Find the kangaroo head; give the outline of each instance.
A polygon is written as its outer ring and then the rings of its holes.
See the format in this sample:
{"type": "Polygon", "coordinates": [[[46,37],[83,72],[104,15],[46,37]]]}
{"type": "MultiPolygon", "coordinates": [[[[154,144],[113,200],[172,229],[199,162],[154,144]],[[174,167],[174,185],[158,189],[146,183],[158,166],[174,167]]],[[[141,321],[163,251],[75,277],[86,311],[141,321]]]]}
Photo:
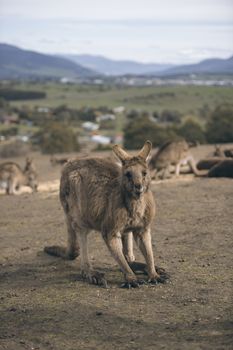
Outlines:
{"type": "Polygon", "coordinates": [[[122,163],[122,184],[123,190],[127,192],[127,194],[136,199],[139,199],[141,195],[147,191],[149,186],[150,180],[150,175],[147,162],[152,146],[151,141],[146,141],[143,147],[136,156],[131,156],[118,145],[113,146],[113,151],[122,163]]]}
{"type": "Polygon", "coordinates": [[[35,168],[34,163],[32,158],[27,157],[26,160],[25,169],[24,167],[24,172],[31,171],[35,171],[35,168]]]}

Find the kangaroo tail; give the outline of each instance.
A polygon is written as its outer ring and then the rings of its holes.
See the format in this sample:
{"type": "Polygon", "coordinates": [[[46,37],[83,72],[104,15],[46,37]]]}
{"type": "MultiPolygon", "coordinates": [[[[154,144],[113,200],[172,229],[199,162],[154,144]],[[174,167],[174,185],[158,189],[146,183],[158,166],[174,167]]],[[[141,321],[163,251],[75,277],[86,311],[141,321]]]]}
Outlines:
{"type": "Polygon", "coordinates": [[[44,248],[44,252],[50,255],[63,258],[64,259],[70,260],[74,260],[75,258],[79,256],[79,249],[77,248],[72,252],[68,252],[66,248],[65,247],[57,246],[47,246],[45,247],[44,248]]]}
{"type": "Polygon", "coordinates": [[[190,157],[188,160],[188,163],[193,172],[196,176],[205,176],[206,174],[206,172],[203,173],[203,171],[198,170],[196,166],[196,164],[193,158],[194,157],[190,157]]]}

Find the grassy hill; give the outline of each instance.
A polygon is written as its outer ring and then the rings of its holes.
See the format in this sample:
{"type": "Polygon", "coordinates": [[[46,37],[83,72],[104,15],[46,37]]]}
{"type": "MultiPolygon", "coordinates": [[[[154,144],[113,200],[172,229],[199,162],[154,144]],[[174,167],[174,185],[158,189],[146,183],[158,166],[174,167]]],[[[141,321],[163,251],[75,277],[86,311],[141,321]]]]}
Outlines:
{"type": "Polygon", "coordinates": [[[205,110],[213,109],[220,104],[225,103],[232,103],[233,99],[233,91],[232,87],[207,86],[180,86],[140,87],[121,87],[120,89],[114,86],[109,86],[67,85],[51,83],[40,83],[36,84],[28,83],[23,83],[19,84],[13,84],[12,88],[27,90],[36,90],[46,92],[46,98],[41,100],[19,101],[11,102],[12,105],[19,106],[23,105],[28,107],[39,106],[55,107],[64,104],[72,108],[80,108],[85,106],[94,107],[106,106],[111,108],[118,106],[123,106],[128,110],[135,109],[143,111],[144,110],[151,112],[156,111],[160,112],[164,110],[176,110],[185,116],[195,116],[198,118],[204,114],[205,110]]]}
{"type": "Polygon", "coordinates": [[[67,59],[59,57],[48,55],[42,54],[35,52],[21,49],[11,45],[4,44],[0,44],[0,79],[11,79],[44,78],[60,78],[64,77],[71,78],[79,78],[92,76],[97,74],[89,69],[83,67],[67,59]]]}
{"type": "MultiPolygon", "coordinates": [[[[217,75],[221,74],[225,75],[228,74],[233,75],[233,56],[227,59],[210,59],[204,60],[196,64],[187,65],[183,65],[171,68],[161,73],[161,75],[165,76],[186,75],[194,74],[201,75],[206,74],[217,75]]],[[[158,74],[154,71],[154,75],[158,74]]]]}

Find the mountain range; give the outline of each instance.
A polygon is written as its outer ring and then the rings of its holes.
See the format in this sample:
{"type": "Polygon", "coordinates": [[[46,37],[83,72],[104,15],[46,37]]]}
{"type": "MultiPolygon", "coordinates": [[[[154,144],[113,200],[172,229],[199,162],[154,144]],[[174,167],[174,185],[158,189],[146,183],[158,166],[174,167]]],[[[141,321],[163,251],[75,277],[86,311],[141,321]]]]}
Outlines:
{"type": "Polygon", "coordinates": [[[144,75],[158,77],[175,77],[194,74],[199,75],[214,75],[218,74],[223,75],[233,75],[233,56],[227,59],[221,59],[215,58],[204,60],[196,64],[186,65],[181,65],[146,63],[141,63],[133,61],[123,60],[113,60],[101,56],[87,55],[50,55],[22,49],[11,45],[0,43],[0,79],[28,79],[32,78],[47,79],[59,79],[64,77],[69,79],[86,78],[93,78],[101,76],[112,76],[133,75],[137,76],[144,75]]]}
{"type": "Polygon", "coordinates": [[[83,66],[87,68],[98,72],[104,75],[111,76],[118,76],[130,74],[133,75],[140,75],[149,74],[152,72],[156,73],[158,72],[162,72],[174,66],[175,65],[169,64],[143,63],[127,60],[114,60],[101,56],[90,55],[86,54],[80,55],[67,55],[63,56],[74,62],[83,66]]]}
{"type": "MultiPolygon", "coordinates": [[[[202,61],[196,64],[183,65],[174,67],[167,70],[161,73],[162,76],[175,76],[179,75],[198,74],[196,75],[205,74],[233,74],[233,56],[227,59],[220,59],[216,58],[208,59],[202,61]]],[[[154,72],[153,75],[157,75],[157,72],[154,72]]]]}
{"type": "Polygon", "coordinates": [[[60,78],[64,77],[71,78],[79,78],[88,77],[96,75],[96,73],[67,59],[60,57],[44,54],[39,53],[32,51],[24,50],[14,46],[6,44],[0,44],[0,79],[44,78],[60,78]]]}

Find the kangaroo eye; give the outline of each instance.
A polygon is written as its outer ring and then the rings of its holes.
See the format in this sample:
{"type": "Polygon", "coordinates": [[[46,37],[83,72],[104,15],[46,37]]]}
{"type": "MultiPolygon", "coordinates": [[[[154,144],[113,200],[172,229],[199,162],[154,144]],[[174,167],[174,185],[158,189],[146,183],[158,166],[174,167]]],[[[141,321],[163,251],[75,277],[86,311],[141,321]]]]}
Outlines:
{"type": "Polygon", "coordinates": [[[147,174],[147,172],[145,171],[142,172],[143,177],[145,177],[147,174]]]}
{"type": "Polygon", "coordinates": [[[132,173],[129,171],[128,170],[125,174],[125,176],[129,179],[133,178],[132,177],[132,173]]]}

